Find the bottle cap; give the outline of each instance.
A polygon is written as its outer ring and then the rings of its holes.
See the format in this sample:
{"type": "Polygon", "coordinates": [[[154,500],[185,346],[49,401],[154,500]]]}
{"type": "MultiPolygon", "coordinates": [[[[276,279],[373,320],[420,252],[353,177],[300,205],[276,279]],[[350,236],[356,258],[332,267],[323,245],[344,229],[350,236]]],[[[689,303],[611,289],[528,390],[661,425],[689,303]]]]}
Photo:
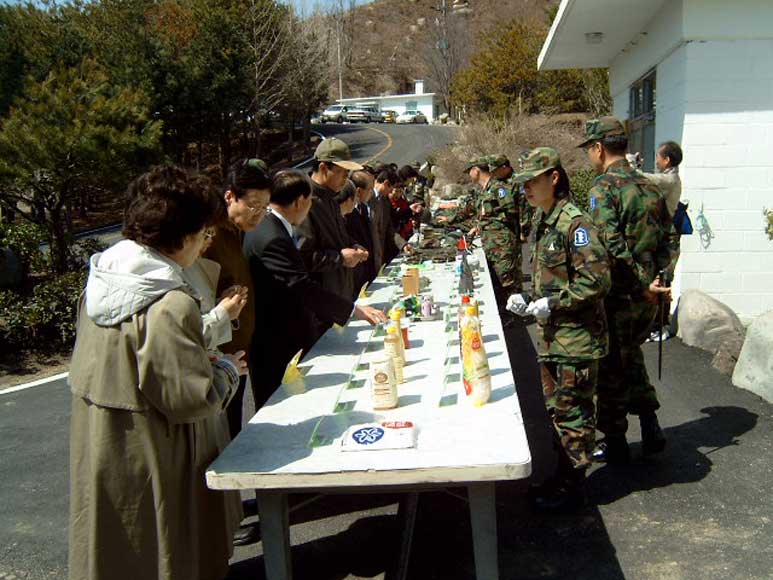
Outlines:
{"type": "Polygon", "coordinates": [[[462,304],[469,304],[470,302],[470,297],[466,294],[462,296],[461,301],[462,304]]]}

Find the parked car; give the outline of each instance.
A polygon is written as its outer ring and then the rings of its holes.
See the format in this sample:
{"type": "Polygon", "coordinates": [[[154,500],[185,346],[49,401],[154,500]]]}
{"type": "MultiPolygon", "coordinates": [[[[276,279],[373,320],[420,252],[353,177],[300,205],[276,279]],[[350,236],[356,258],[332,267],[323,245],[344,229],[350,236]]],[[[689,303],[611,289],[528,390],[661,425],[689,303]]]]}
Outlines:
{"type": "Polygon", "coordinates": [[[381,115],[382,115],[382,119],[384,123],[395,123],[397,118],[397,113],[393,110],[382,110],[381,115]]]}
{"type": "Polygon", "coordinates": [[[347,120],[351,122],[382,122],[381,113],[375,107],[363,106],[348,109],[347,120]]]}
{"type": "Polygon", "coordinates": [[[395,123],[401,124],[412,123],[416,124],[420,123],[424,124],[429,123],[425,115],[419,111],[413,110],[408,110],[398,116],[395,123]]]}
{"type": "Polygon", "coordinates": [[[341,105],[331,105],[323,111],[320,117],[320,122],[334,122],[341,123],[348,120],[348,107],[341,105]]]}

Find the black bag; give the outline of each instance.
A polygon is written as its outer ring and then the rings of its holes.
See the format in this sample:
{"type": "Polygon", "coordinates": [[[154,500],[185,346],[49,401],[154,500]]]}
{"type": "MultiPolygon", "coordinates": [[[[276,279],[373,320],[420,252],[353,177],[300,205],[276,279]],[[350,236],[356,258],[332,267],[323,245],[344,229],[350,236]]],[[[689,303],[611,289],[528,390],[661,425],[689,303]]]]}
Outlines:
{"type": "Polygon", "coordinates": [[[677,233],[681,235],[689,235],[693,234],[693,227],[687,211],[687,206],[679,201],[673,217],[673,223],[677,233]]]}

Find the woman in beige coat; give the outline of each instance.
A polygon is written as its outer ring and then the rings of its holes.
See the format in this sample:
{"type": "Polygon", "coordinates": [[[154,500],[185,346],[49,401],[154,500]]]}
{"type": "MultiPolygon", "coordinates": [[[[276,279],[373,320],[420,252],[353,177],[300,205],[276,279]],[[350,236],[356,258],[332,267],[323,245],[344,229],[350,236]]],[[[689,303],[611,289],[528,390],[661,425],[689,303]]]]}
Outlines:
{"type": "Polygon", "coordinates": [[[91,269],[81,309],[69,380],[72,392],[69,572],[70,580],[219,580],[227,573],[233,530],[224,493],[207,490],[204,471],[217,454],[219,435],[212,430],[224,423],[212,419],[222,412],[246,367],[238,353],[211,360],[206,350],[197,295],[184,281],[182,269],[190,266],[199,254],[218,201],[205,183],[176,168],[160,167],[142,177],[135,185],[141,190],[127,211],[123,241],[91,259],[91,269]]]}

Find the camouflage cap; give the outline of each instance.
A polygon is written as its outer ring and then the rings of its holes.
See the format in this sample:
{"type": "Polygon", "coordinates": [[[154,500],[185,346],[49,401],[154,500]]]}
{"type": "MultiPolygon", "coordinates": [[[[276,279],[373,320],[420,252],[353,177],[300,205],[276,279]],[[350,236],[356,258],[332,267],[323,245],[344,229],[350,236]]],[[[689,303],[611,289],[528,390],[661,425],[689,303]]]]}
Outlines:
{"type": "Polygon", "coordinates": [[[544,173],[561,165],[560,157],[555,149],[547,147],[539,147],[530,151],[528,155],[520,159],[521,166],[519,171],[515,178],[515,183],[524,183],[544,173]]]}
{"type": "Polygon", "coordinates": [[[577,146],[584,147],[593,141],[599,140],[609,136],[626,135],[625,129],[620,120],[612,116],[605,116],[600,118],[588,120],[585,126],[585,140],[577,146]]]}
{"type": "Polygon", "coordinates": [[[359,170],[363,169],[362,165],[351,160],[352,158],[350,150],[347,144],[342,140],[335,138],[327,138],[320,142],[315,152],[314,157],[318,161],[335,164],[348,170],[359,170]]]}
{"type": "Polygon", "coordinates": [[[473,167],[477,167],[488,166],[492,156],[481,156],[470,159],[466,165],[464,171],[469,172],[473,167]]]}
{"type": "Polygon", "coordinates": [[[489,160],[489,170],[493,171],[499,168],[510,164],[508,157],[502,154],[497,155],[492,155],[488,156],[489,160]]]}

